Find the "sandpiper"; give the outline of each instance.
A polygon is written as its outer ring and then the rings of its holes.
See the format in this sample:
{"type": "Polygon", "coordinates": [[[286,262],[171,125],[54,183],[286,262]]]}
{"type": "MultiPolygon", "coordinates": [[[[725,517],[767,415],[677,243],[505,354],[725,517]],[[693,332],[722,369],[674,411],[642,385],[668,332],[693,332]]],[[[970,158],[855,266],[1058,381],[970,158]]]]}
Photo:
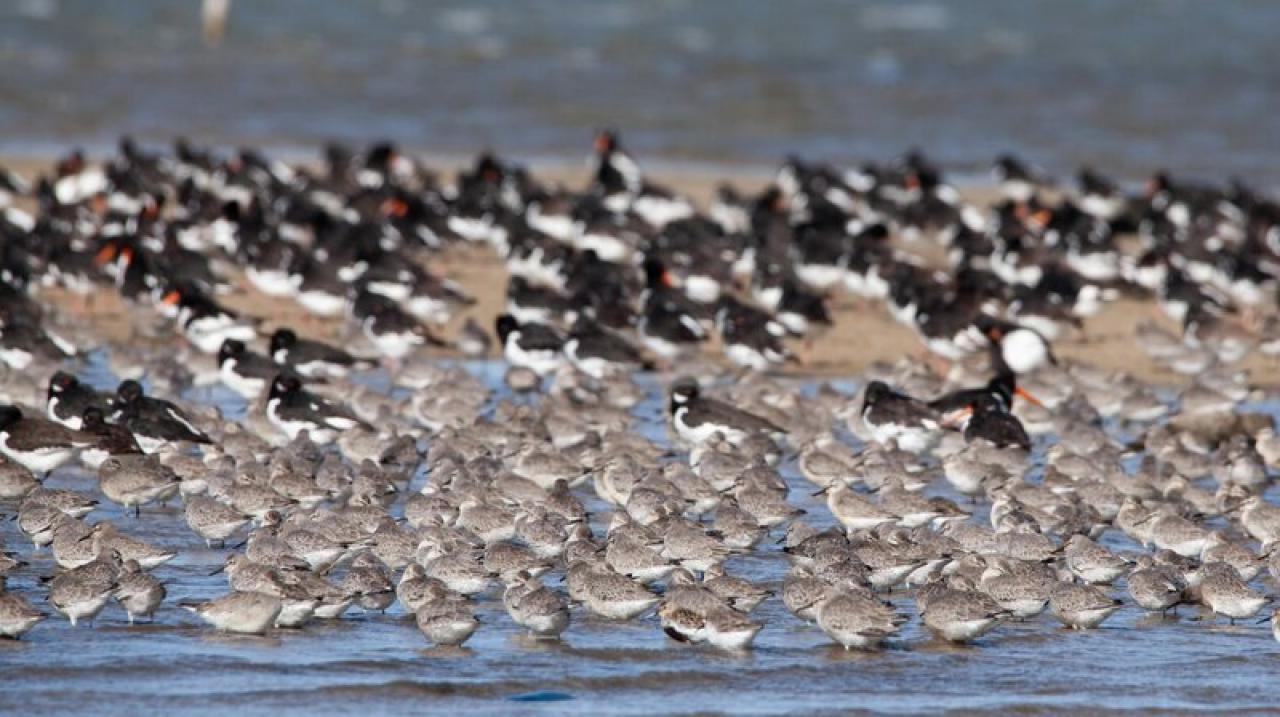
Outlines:
{"type": "Polygon", "coordinates": [[[249,523],[251,517],[213,497],[195,494],[184,499],[184,516],[187,524],[197,535],[205,540],[206,546],[211,547],[215,542],[221,545],[241,528],[249,523]]]}
{"type": "Polygon", "coordinates": [[[1072,535],[1063,549],[1067,564],[1073,574],[1086,583],[1097,584],[1109,584],[1129,569],[1129,562],[1115,555],[1086,536],[1082,535],[1072,535]]]}
{"type": "Polygon", "coordinates": [[[429,641],[438,646],[458,646],[467,641],[479,626],[470,605],[463,601],[438,600],[429,602],[418,609],[415,613],[415,620],[419,629],[429,641]]]}
{"type": "Polygon", "coordinates": [[[161,582],[143,571],[137,560],[130,559],[123,563],[115,587],[113,595],[124,609],[131,624],[139,617],[151,618],[166,596],[166,589],[161,582]]]}
{"type": "Polygon", "coordinates": [[[281,611],[282,604],[279,598],[261,593],[234,591],[218,598],[206,602],[181,604],[183,608],[192,612],[219,631],[241,634],[261,635],[271,628],[281,611]]]}
{"type": "Polygon", "coordinates": [[[1201,570],[1201,576],[1198,587],[1202,602],[1216,614],[1226,616],[1234,624],[1235,619],[1243,619],[1252,617],[1267,604],[1271,601],[1270,597],[1248,587],[1236,570],[1226,563],[1208,563],[1201,570]]]}
{"type": "Polygon", "coordinates": [[[531,634],[538,638],[553,639],[557,638],[569,627],[570,615],[567,606],[563,598],[526,572],[521,572],[515,576],[515,580],[507,586],[503,596],[504,606],[514,622],[528,629],[531,634]]]}
{"type": "Polygon", "coordinates": [[[707,643],[722,649],[734,651],[747,649],[763,627],[762,623],[754,621],[736,610],[725,607],[721,607],[708,612],[705,618],[707,643]]]}
{"type": "Polygon", "coordinates": [[[0,635],[12,639],[19,639],[41,621],[47,616],[35,608],[22,596],[12,592],[0,590],[0,635]]]}
{"type": "Polygon", "coordinates": [[[134,508],[135,514],[140,514],[142,505],[157,501],[164,501],[178,492],[180,480],[174,472],[161,464],[156,457],[138,453],[134,454],[115,455],[105,459],[99,467],[99,485],[105,497],[127,509],[134,508]]]}
{"type": "Polygon", "coordinates": [[[646,589],[643,585],[629,577],[617,573],[605,567],[601,567],[594,570],[586,576],[585,582],[586,604],[594,613],[611,620],[630,620],[648,611],[658,603],[660,598],[646,589]]]}
{"type": "Polygon", "coordinates": [[[990,597],[982,593],[970,590],[958,590],[948,588],[938,595],[931,598],[921,613],[925,625],[936,634],[949,642],[967,642],[977,639],[997,626],[1002,619],[1011,615],[1010,611],[1006,610],[990,597]]]}
{"type": "Polygon", "coordinates": [[[112,551],[107,554],[58,575],[49,582],[49,601],[56,609],[67,617],[73,627],[81,620],[92,621],[101,611],[113,594],[122,565],[119,553],[112,551]]]}
{"type": "Polygon", "coordinates": [[[1158,565],[1146,555],[1139,557],[1138,568],[1127,576],[1127,589],[1136,604],[1146,610],[1164,613],[1175,607],[1185,599],[1186,584],[1177,573],[1166,566],[1158,565]]]}
{"type": "Polygon", "coordinates": [[[1094,586],[1069,583],[1059,583],[1050,594],[1050,605],[1052,613],[1065,625],[1073,629],[1094,629],[1123,605],[1122,601],[1112,598],[1100,589],[1094,586]]]}
{"type": "Polygon", "coordinates": [[[855,594],[841,594],[837,593],[825,600],[817,612],[817,625],[829,636],[846,649],[869,649],[877,647],[900,629],[905,619],[883,603],[875,599],[855,594]]]}

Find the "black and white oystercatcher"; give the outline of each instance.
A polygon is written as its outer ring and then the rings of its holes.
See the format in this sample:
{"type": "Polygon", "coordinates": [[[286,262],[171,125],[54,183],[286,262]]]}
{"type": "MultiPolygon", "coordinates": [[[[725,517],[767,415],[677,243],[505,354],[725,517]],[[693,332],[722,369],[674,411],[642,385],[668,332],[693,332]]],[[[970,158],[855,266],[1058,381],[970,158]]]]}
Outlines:
{"type": "Polygon", "coordinates": [[[340,433],[362,425],[350,410],[304,389],[298,377],[282,373],[273,380],[267,401],[266,414],[270,421],[292,439],[305,430],[309,433],[311,440],[322,445],[332,443],[340,433]]]}
{"type": "Polygon", "coordinates": [[[194,423],[181,408],[167,400],[146,395],[140,383],[133,380],[125,380],[117,387],[116,396],[112,404],[111,419],[127,428],[146,452],[154,452],[165,445],[183,442],[202,444],[212,443],[210,437],[196,427],[194,423]]]}
{"type": "Polygon", "coordinates": [[[777,436],[783,434],[783,430],[767,420],[722,401],[702,396],[700,387],[694,378],[676,379],[671,388],[670,405],[673,425],[681,438],[695,444],[706,442],[718,434],[731,443],[738,444],[754,435],[777,436]]]}
{"type": "Polygon", "coordinates": [[[0,409],[0,452],[35,473],[45,475],[73,459],[80,449],[93,443],[93,438],[55,422],[42,418],[25,416],[19,407],[4,404],[0,409]]]}

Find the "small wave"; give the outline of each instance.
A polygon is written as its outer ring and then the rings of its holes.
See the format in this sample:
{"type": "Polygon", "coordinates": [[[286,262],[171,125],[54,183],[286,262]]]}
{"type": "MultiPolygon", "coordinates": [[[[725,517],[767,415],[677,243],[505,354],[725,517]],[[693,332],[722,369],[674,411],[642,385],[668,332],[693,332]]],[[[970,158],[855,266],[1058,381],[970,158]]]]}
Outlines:
{"type": "Polygon", "coordinates": [[[396,702],[432,698],[456,697],[470,699],[509,699],[515,696],[557,693],[571,696],[576,694],[679,689],[686,690],[720,685],[737,678],[731,674],[696,671],[653,671],[638,674],[589,677],[569,677],[559,680],[538,680],[502,679],[484,682],[458,681],[424,681],[401,679],[376,683],[345,683],[312,688],[257,689],[206,694],[204,698],[224,704],[258,704],[305,699],[309,705],[336,702],[396,702]]]}
{"type": "Polygon", "coordinates": [[[860,24],[866,29],[876,31],[923,31],[936,32],[946,30],[950,24],[949,10],[942,5],[928,4],[895,4],[889,5],[880,5],[867,8],[860,14],[860,24]]]}

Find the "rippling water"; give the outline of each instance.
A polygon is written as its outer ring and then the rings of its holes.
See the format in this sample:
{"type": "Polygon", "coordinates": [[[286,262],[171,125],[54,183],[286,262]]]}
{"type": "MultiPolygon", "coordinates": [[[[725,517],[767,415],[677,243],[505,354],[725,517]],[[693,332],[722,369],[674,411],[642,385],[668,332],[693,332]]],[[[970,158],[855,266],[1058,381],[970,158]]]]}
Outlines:
{"type": "Polygon", "coordinates": [[[1232,174],[1280,185],[1275,118],[1280,115],[1280,65],[1273,61],[1280,4],[1241,0],[1141,2],[992,0],[847,3],[834,0],[634,3],[600,0],[513,3],[485,0],[448,5],[397,0],[281,0],[275,3],[233,0],[227,38],[216,50],[201,44],[197,0],[14,0],[0,4],[0,150],[38,154],[74,142],[101,146],[125,131],[166,143],[178,132],[214,141],[300,146],[334,138],[393,138],[409,146],[457,155],[489,146],[526,157],[581,157],[595,127],[618,124],[642,155],[722,163],[772,163],[788,152],[845,160],[888,158],[916,144],[961,167],[979,170],[999,151],[1016,148],[1058,174],[1090,161],[1134,179],[1162,166],[1221,179],[1232,174]]]}
{"type": "MultiPolygon", "coordinates": [[[[1068,632],[1046,614],[1029,622],[1004,625],[969,647],[938,645],[914,617],[885,651],[848,654],[786,611],[779,598],[768,599],[753,615],[766,623],[751,652],[738,656],[670,641],[652,616],[622,624],[594,619],[577,607],[563,643],[530,642],[506,615],[496,592],[480,600],[481,628],[462,649],[429,649],[411,619],[397,605],[384,614],[364,614],[353,608],[347,617],[261,638],[218,636],[175,605],[181,600],[210,598],[226,592],[225,577],[208,573],[224,561],[226,550],[207,550],[185,525],[179,508],[148,508],[138,520],[106,502],[89,520],[111,519],[128,533],[181,553],[154,573],[167,583],[169,595],[154,624],[129,627],[114,601],[91,627],[73,628],[60,616],[42,622],[20,643],[0,641],[0,714],[51,715],[79,711],[97,715],[352,714],[381,715],[466,710],[466,714],[539,714],[644,715],[674,713],[819,714],[855,711],[909,712],[1013,710],[1024,711],[1260,711],[1280,704],[1280,649],[1264,624],[1227,625],[1196,618],[1187,607],[1178,618],[1161,620],[1128,605],[1105,623],[1103,630],[1068,632]]],[[[729,571],[779,588],[788,564],[770,538],[753,553],[729,560],[729,571]]],[[[660,385],[654,377],[643,376],[651,397],[635,409],[637,429],[662,443],[667,441],[660,385]]],[[[809,511],[806,521],[828,526],[832,517],[789,461],[781,469],[792,487],[791,499],[809,511]]],[[[47,551],[9,581],[11,586],[44,605],[37,577],[53,571],[47,551]]],[[[221,387],[197,390],[188,397],[212,401],[232,415],[243,411],[243,401],[221,387]]],[[[94,493],[94,477],[71,469],[52,478],[48,485],[94,493]]],[[[115,384],[100,354],[82,374],[101,389],[115,384]]],[[[27,556],[31,545],[9,520],[0,522],[5,544],[27,556]]],[[[500,363],[468,364],[503,397],[500,363]]],[[[581,489],[601,531],[607,507],[581,489]]],[[[1137,547],[1112,530],[1104,542],[1117,550],[1137,547]]],[[[903,613],[915,614],[910,598],[897,594],[891,597],[903,613]]],[[[855,382],[838,382],[836,387],[853,393],[855,382]]],[[[1278,411],[1272,402],[1248,410],[1278,411]]],[[[929,490],[948,496],[945,482],[929,490]]],[[[1038,438],[1039,455],[1051,438],[1038,438]]],[[[363,379],[385,385],[385,375],[363,379]]]]}

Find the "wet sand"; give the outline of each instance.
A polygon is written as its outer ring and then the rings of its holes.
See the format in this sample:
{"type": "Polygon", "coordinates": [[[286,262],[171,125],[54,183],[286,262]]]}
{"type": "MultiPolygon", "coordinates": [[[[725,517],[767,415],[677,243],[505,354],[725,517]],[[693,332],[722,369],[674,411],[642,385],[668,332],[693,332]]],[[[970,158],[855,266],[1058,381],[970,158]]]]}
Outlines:
{"type": "MultiPolygon", "coordinates": [[[[892,320],[881,304],[838,293],[832,303],[834,325],[807,345],[794,341],[791,347],[801,361],[781,368],[778,372],[797,376],[839,377],[856,375],[875,362],[894,361],[907,354],[927,358],[923,345],[911,330],[892,320]]],[[[1106,305],[1098,315],[1085,320],[1081,329],[1070,331],[1053,344],[1058,359],[1079,362],[1103,369],[1128,372],[1148,383],[1163,385],[1187,384],[1189,378],[1155,364],[1134,340],[1134,327],[1148,320],[1176,333],[1179,327],[1163,313],[1153,300],[1124,299],[1106,305]]],[[[503,263],[487,246],[457,244],[426,260],[430,269],[460,284],[477,301],[438,332],[445,338],[451,337],[469,316],[488,329],[502,309],[507,276],[503,263]]],[[[263,320],[264,331],[287,325],[308,337],[356,340],[342,320],[317,319],[291,300],[266,297],[239,276],[237,292],[219,299],[232,308],[263,320]]],[[[757,191],[771,179],[769,167],[725,168],[716,172],[706,168],[662,167],[648,172],[653,179],[691,197],[702,209],[707,207],[718,184],[727,181],[744,191],[757,191]]],[[[135,340],[124,304],[113,291],[104,288],[87,302],[62,290],[44,290],[41,299],[93,324],[104,339],[112,341],[135,340]]],[[[543,180],[580,188],[589,175],[583,164],[530,164],[532,173],[543,180]]],[[[1253,384],[1280,387],[1280,361],[1254,351],[1238,366],[1249,372],[1253,384]]],[[[49,170],[50,161],[20,158],[0,158],[0,163],[30,177],[49,170]]],[[[992,186],[960,186],[967,199],[984,207],[996,197],[992,186]]],[[[457,160],[432,161],[428,156],[427,163],[450,173],[457,165],[457,160]]],[[[919,252],[928,246],[907,244],[905,250],[919,252]]],[[[714,345],[706,348],[710,355],[717,354],[714,345]]],[[[435,350],[439,355],[449,355],[448,350],[435,350]]]]}

